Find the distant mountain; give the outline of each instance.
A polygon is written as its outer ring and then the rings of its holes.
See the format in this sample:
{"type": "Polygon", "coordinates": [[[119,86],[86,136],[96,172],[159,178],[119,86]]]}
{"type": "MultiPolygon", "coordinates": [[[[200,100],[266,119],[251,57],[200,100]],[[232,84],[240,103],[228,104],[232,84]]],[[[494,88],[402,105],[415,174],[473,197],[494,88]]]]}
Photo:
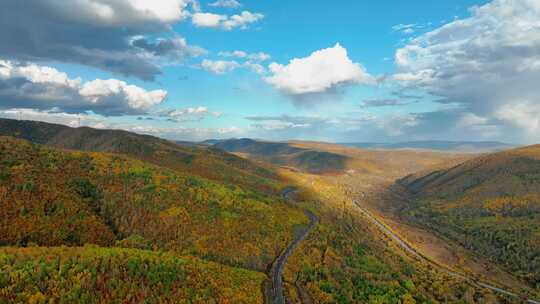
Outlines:
{"type": "Polygon", "coordinates": [[[459,242],[463,245],[496,261],[534,286],[539,286],[540,282],[540,145],[526,147],[484,155],[449,168],[413,174],[399,180],[398,184],[404,187],[411,196],[410,203],[401,211],[402,215],[418,224],[423,225],[459,242]]]}
{"type": "Polygon", "coordinates": [[[250,139],[246,138],[240,139],[232,139],[220,141],[211,146],[229,152],[242,153],[247,154],[254,159],[269,162],[276,165],[293,167],[300,170],[312,173],[331,173],[342,172],[346,167],[346,163],[349,159],[348,157],[340,154],[297,147],[290,143],[284,142],[269,142],[250,139]]]}
{"type": "Polygon", "coordinates": [[[203,145],[209,146],[217,144],[221,142],[226,141],[226,139],[210,139],[203,141],[198,143],[198,144],[203,145]]]}
{"type": "Polygon", "coordinates": [[[403,149],[418,149],[425,150],[446,151],[469,152],[481,152],[498,151],[517,147],[515,145],[493,141],[481,141],[477,142],[465,141],[413,141],[409,142],[389,143],[340,143],[345,146],[372,149],[386,149],[390,150],[403,149]]]}
{"type": "Polygon", "coordinates": [[[132,157],[158,165],[203,177],[236,185],[244,185],[248,188],[256,188],[260,190],[277,192],[278,177],[273,171],[247,160],[221,150],[197,145],[180,144],[152,136],[138,134],[121,130],[111,130],[95,129],[87,127],[73,128],[63,125],[34,121],[23,121],[8,119],[0,119],[0,136],[10,136],[28,140],[32,142],[64,149],[127,154],[132,157]]]}

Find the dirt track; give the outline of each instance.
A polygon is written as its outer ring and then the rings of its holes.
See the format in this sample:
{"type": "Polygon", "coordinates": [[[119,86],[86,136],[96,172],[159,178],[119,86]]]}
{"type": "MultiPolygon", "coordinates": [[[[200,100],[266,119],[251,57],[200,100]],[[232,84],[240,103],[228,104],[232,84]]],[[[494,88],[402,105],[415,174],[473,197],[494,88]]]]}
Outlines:
{"type": "MultiPolygon", "coordinates": [[[[409,254],[418,259],[423,260],[439,268],[450,275],[467,281],[474,285],[485,288],[504,295],[516,298],[521,298],[518,294],[492,285],[484,282],[482,282],[451,270],[436,263],[416,250],[406,241],[396,234],[382,222],[361,206],[359,202],[355,200],[355,204],[358,208],[359,212],[365,216],[368,220],[376,226],[388,237],[409,254]]],[[[525,303],[536,304],[540,304],[540,302],[532,299],[524,299],[525,303]]]]}

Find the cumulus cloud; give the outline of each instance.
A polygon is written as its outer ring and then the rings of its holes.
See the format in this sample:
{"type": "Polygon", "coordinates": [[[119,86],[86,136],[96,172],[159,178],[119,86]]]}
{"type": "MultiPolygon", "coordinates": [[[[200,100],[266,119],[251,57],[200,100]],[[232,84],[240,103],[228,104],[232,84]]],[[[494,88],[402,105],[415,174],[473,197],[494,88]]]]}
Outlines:
{"type": "Polygon", "coordinates": [[[242,6],[243,5],[239,2],[235,0],[217,0],[217,1],[210,3],[209,6],[214,7],[235,8],[238,8],[242,6]]]}
{"type": "MultiPolygon", "coordinates": [[[[487,4],[471,8],[471,16],[465,19],[457,20],[417,37],[396,52],[395,59],[398,71],[393,77],[406,88],[421,89],[441,98],[438,102],[459,105],[461,115],[455,115],[457,119],[468,113],[488,120],[509,138],[516,134],[522,134],[521,140],[530,141],[540,140],[540,126],[538,120],[540,116],[540,87],[538,81],[540,74],[540,6],[537,0],[495,0],[487,4]]],[[[494,127],[489,127],[491,134],[494,127]]]]}
{"type": "Polygon", "coordinates": [[[42,110],[51,110],[69,113],[84,113],[90,111],[105,116],[130,115],[144,114],[150,108],[161,103],[167,97],[167,92],[162,90],[148,91],[134,85],[130,85],[123,81],[112,79],[105,80],[97,79],[92,81],[84,82],[80,78],[70,79],[68,75],[53,68],[34,64],[22,64],[17,62],[0,60],[0,108],[28,108],[42,110]]]}
{"type": "Polygon", "coordinates": [[[263,19],[264,15],[260,13],[252,13],[248,11],[242,11],[241,13],[230,16],[211,13],[206,13],[200,12],[192,14],[192,22],[195,26],[199,27],[218,28],[225,30],[231,30],[235,28],[246,29],[250,23],[254,23],[263,19]]]}
{"type": "Polygon", "coordinates": [[[286,65],[275,63],[270,64],[269,68],[271,75],[265,78],[266,82],[278,89],[288,94],[295,96],[306,94],[321,93],[325,93],[342,86],[354,84],[375,84],[375,79],[365,69],[362,65],[355,63],[348,57],[347,50],[338,43],[334,47],[320,50],[313,52],[310,56],[303,58],[297,58],[293,59],[286,65]]]}
{"type": "Polygon", "coordinates": [[[154,36],[164,32],[170,37],[172,24],[186,19],[190,14],[187,9],[189,5],[197,2],[190,0],[172,0],[152,1],[130,0],[96,0],[92,1],[82,0],[67,1],[55,0],[44,1],[38,0],[28,0],[23,3],[15,0],[4,0],[0,12],[0,36],[4,40],[0,45],[0,58],[22,61],[56,61],[76,63],[95,67],[124,75],[133,76],[146,80],[153,80],[161,71],[159,64],[154,61],[155,57],[172,55],[176,59],[199,54],[183,40],[164,38],[154,42],[138,39],[138,46],[132,43],[133,37],[154,36]]]}
{"type": "Polygon", "coordinates": [[[204,70],[208,71],[215,74],[223,74],[227,72],[232,71],[236,69],[241,66],[238,62],[234,61],[218,60],[210,60],[206,59],[202,61],[201,66],[204,70]]]}

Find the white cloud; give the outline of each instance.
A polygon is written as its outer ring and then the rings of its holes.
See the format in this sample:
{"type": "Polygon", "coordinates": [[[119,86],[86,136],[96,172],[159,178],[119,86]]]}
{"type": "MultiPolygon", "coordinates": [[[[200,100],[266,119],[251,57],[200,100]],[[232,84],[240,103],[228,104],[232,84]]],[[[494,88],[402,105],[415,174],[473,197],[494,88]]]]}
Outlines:
{"type": "Polygon", "coordinates": [[[113,106],[127,106],[127,108],[137,112],[143,112],[152,107],[161,103],[167,95],[167,92],[162,90],[147,91],[134,85],[128,85],[126,82],[114,79],[105,80],[97,79],[85,83],[79,88],[78,92],[85,100],[89,101],[93,104],[102,106],[109,103],[113,106]]]}
{"type": "Polygon", "coordinates": [[[417,24],[398,24],[393,26],[392,25],[392,30],[396,32],[401,32],[406,34],[410,34],[414,32],[414,31],[417,26],[417,24]]]}
{"type": "MultiPolygon", "coordinates": [[[[396,51],[395,60],[398,70],[393,78],[405,87],[422,89],[433,95],[443,98],[438,102],[458,104],[462,112],[489,120],[490,125],[496,124],[503,133],[514,141],[518,140],[533,141],[540,140],[539,124],[537,119],[540,115],[540,87],[538,81],[540,73],[540,4],[537,0],[495,0],[487,4],[471,8],[471,17],[463,19],[456,20],[413,39],[405,46],[396,51]]],[[[461,121],[454,121],[455,126],[461,121]]]]}
{"type": "Polygon", "coordinates": [[[103,126],[104,119],[100,117],[83,114],[82,115],[45,111],[41,111],[33,109],[23,108],[12,108],[14,109],[0,110],[0,117],[15,119],[30,120],[61,124],[67,125],[73,127],[85,126],[94,127],[98,127],[103,126]]]}
{"type": "Polygon", "coordinates": [[[210,60],[206,59],[202,61],[201,66],[204,70],[211,72],[215,74],[223,74],[234,70],[241,66],[238,62],[234,61],[216,60],[210,60]]]}
{"type": "Polygon", "coordinates": [[[264,75],[267,72],[265,67],[257,63],[247,62],[242,65],[245,67],[260,75],[264,75]]]}
{"type": "Polygon", "coordinates": [[[538,135],[540,132],[540,102],[532,103],[528,101],[521,102],[517,101],[503,105],[497,109],[494,115],[497,118],[510,123],[520,128],[530,137],[538,139],[538,135]]]}
{"type": "Polygon", "coordinates": [[[144,113],[150,108],[161,103],[167,97],[167,92],[162,90],[148,91],[134,85],[130,85],[123,81],[112,79],[104,80],[98,79],[86,82],[82,82],[80,78],[70,79],[68,75],[53,68],[34,64],[25,65],[16,62],[0,60],[0,108],[30,108],[44,110],[54,110],[72,113],[83,113],[87,111],[92,111],[98,114],[109,116],[144,113]]]}
{"type": "Polygon", "coordinates": [[[258,74],[263,75],[266,73],[265,67],[259,64],[248,61],[243,63],[240,63],[236,61],[222,60],[212,60],[206,59],[201,62],[200,67],[205,70],[214,74],[221,75],[235,70],[241,68],[246,68],[258,74]]]}
{"type": "Polygon", "coordinates": [[[234,15],[230,16],[227,20],[223,22],[223,28],[227,30],[230,30],[237,27],[244,29],[247,28],[247,25],[258,21],[263,19],[264,15],[260,13],[252,13],[248,11],[243,11],[238,15],[234,15]]]}
{"type": "Polygon", "coordinates": [[[123,124],[112,124],[106,125],[107,128],[122,129],[133,132],[142,134],[146,134],[174,140],[200,141],[212,138],[213,139],[222,139],[240,136],[244,136],[248,130],[244,128],[233,126],[214,128],[195,128],[178,126],[173,128],[163,127],[158,127],[145,125],[123,124]]]}
{"type": "Polygon", "coordinates": [[[227,19],[227,16],[223,15],[216,14],[210,13],[196,13],[192,15],[192,23],[198,27],[217,27],[221,26],[222,22],[223,21],[227,19]]]}
{"type": "Polygon", "coordinates": [[[218,55],[224,57],[231,57],[244,58],[248,56],[248,53],[247,53],[243,51],[235,50],[236,51],[228,52],[219,52],[218,55]]]}
{"type": "Polygon", "coordinates": [[[338,43],[334,47],[320,50],[313,52],[309,57],[292,59],[288,65],[273,63],[269,65],[271,76],[264,78],[268,83],[288,94],[297,95],[327,92],[340,86],[352,84],[374,84],[375,80],[372,76],[368,74],[363,66],[357,63],[352,62],[347,55],[347,50],[338,43]]]}
{"type": "Polygon", "coordinates": [[[269,60],[272,57],[268,54],[263,52],[252,53],[248,53],[243,51],[237,50],[230,52],[219,52],[218,55],[224,57],[234,57],[244,59],[251,61],[255,61],[260,62],[269,60]]]}
{"type": "Polygon", "coordinates": [[[248,11],[244,11],[239,14],[230,16],[210,13],[204,13],[200,12],[198,13],[192,14],[192,22],[195,26],[200,27],[220,28],[226,30],[231,30],[235,28],[246,29],[249,24],[256,22],[263,19],[265,15],[258,13],[252,13],[248,11]]]}
{"type": "Polygon", "coordinates": [[[187,122],[200,121],[208,117],[220,117],[223,113],[212,111],[214,112],[210,111],[207,107],[203,106],[196,107],[191,107],[183,109],[178,109],[164,110],[158,111],[154,114],[162,117],[166,117],[168,121],[177,122],[187,122]]]}
{"type": "Polygon", "coordinates": [[[214,7],[236,8],[243,6],[236,0],[218,0],[214,2],[209,4],[209,6],[214,7]]]}

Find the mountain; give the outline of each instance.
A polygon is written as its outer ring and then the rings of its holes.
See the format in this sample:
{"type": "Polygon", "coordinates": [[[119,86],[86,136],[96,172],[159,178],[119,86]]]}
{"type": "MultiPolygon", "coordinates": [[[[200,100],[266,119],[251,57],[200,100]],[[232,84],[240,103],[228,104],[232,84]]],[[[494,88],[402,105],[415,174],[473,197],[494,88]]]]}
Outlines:
{"type": "Polygon", "coordinates": [[[397,182],[408,191],[411,199],[402,212],[408,219],[434,230],[447,237],[457,241],[466,247],[499,263],[534,286],[540,285],[540,144],[481,156],[452,167],[429,172],[423,172],[407,176],[397,182]]]}
{"type": "Polygon", "coordinates": [[[183,145],[159,138],[147,135],[142,135],[121,130],[104,130],[85,127],[77,128],[72,128],[62,125],[33,121],[23,121],[7,119],[0,119],[0,136],[11,136],[54,147],[65,149],[100,152],[120,153],[158,165],[207,178],[249,188],[256,188],[263,191],[278,193],[280,186],[279,178],[273,171],[263,166],[254,164],[250,161],[211,147],[205,147],[189,145],[183,145]]]}
{"type": "Polygon", "coordinates": [[[217,142],[211,146],[229,152],[246,154],[251,158],[268,162],[276,165],[293,167],[300,170],[312,173],[334,173],[341,172],[345,170],[348,157],[340,154],[297,147],[290,143],[282,142],[268,142],[244,138],[242,139],[232,139],[217,142]]]}
{"type": "Polygon", "coordinates": [[[516,147],[517,146],[501,142],[487,141],[472,142],[464,141],[410,141],[412,142],[388,143],[342,143],[342,145],[361,148],[372,149],[386,149],[390,150],[403,149],[416,149],[425,150],[446,151],[469,152],[484,152],[497,151],[516,147]]]}
{"type": "Polygon", "coordinates": [[[176,301],[194,303],[272,303],[270,286],[274,265],[310,223],[306,213],[318,219],[305,239],[290,253],[283,272],[285,296],[290,303],[453,303],[472,298],[488,303],[494,296],[459,278],[408,257],[382,239],[380,233],[358,211],[352,201],[353,196],[341,182],[352,180],[368,189],[399,174],[454,159],[454,154],[412,151],[372,151],[313,142],[265,143],[261,145],[244,139],[231,146],[271,159],[274,153],[288,161],[308,152],[324,156],[309,166],[324,165],[327,154],[346,158],[344,169],[358,171],[329,175],[336,166],[320,171],[323,175],[307,174],[293,170],[277,170],[272,165],[243,159],[215,147],[185,146],[157,138],[120,131],[83,128],[74,129],[50,124],[1,120],[0,132],[18,137],[0,136],[0,303],[125,302],[163,303],[176,301]],[[278,196],[286,186],[296,187],[295,195],[278,196]]]}
{"type": "Polygon", "coordinates": [[[301,210],[282,202],[279,198],[252,190],[247,190],[147,163],[118,154],[65,151],[7,137],[0,137],[0,217],[3,223],[0,227],[0,245],[80,246],[89,243],[104,246],[123,246],[174,251],[182,255],[194,255],[227,265],[262,271],[272,262],[276,250],[285,246],[294,226],[307,223],[307,219],[301,210]]]}

